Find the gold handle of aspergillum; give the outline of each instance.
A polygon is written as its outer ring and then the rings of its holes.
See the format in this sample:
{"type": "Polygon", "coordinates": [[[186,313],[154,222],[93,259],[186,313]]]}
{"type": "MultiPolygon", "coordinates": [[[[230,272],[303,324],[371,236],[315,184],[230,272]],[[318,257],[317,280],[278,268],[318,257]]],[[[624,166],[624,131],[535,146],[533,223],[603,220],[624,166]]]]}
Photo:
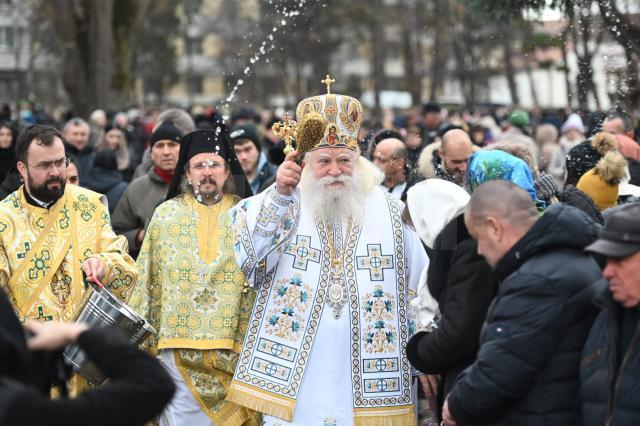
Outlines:
{"type": "Polygon", "coordinates": [[[295,140],[296,136],[297,123],[289,118],[288,112],[286,113],[284,118],[282,121],[274,123],[272,126],[272,130],[275,135],[285,141],[285,147],[283,150],[284,154],[287,155],[293,150],[292,142],[295,140]]]}

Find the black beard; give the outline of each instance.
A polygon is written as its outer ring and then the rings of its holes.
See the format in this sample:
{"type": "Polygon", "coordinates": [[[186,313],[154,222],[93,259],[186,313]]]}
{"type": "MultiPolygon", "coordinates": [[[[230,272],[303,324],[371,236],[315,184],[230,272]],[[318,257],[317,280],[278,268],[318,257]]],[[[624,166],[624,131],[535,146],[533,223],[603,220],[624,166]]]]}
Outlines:
{"type": "MultiPolygon", "coordinates": [[[[58,200],[64,194],[66,182],[62,177],[55,177],[49,179],[43,184],[39,186],[33,186],[29,185],[29,191],[32,196],[37,199],[41,201],[46,203],[50,203],[58,200]],[[60,187],[56,189],[50,189],[46,186],[53,183],[59,183],[60,187]]],[[[30,183],[34,180],[30,178],[30,183]]]]}

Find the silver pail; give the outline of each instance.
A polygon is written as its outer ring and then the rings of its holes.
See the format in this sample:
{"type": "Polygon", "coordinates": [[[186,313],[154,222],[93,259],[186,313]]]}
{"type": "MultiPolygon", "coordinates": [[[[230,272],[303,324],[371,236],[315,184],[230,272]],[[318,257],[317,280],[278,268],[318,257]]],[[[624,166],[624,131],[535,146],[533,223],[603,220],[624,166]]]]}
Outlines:
{"type": "MultiPolygon", "coordinates": [[[[130,338],[131,342],[137,345],[144,341],[149,336],[156,333],[155,329],[142,317],[117,298],[108,290],[90,282],[89,286],[85,292],[81,306],[74,321],[85,323],[90,327],[103,326],[111,326],[119,329],[130,338]]],[[[89,359],[87,355],[75,344],[67,347],[64,352],[65,359],[72,365],[75,372],[83,377],[92,384],[101,385],[107,378],[89,359]]]]}

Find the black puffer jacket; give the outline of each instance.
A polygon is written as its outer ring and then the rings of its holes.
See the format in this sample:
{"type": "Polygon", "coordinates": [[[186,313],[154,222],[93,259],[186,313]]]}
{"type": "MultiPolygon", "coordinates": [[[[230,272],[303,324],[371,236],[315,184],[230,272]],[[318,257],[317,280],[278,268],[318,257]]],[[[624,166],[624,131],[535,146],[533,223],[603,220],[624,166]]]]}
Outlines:
{"type": "Polygon", "coordinates": [[[640,307],[625,309],[612,299],[606,281],[594,284],[600,292],[594,301],[598,306],[604,307],[593,326],[583,350],[580,369],[583,424],[587,426],[618,425],[640,425],[640,325],[638,321],[640,307]],[[626,340],[628,350],[623,353],[619,351],[621,340],[626,340]]]}
{"type": "Polygon", "coordinates": [[[579,374],[580,353],[596,314],[596,308],[591,304],[592,292],[590,284],[598,280],[601,272],[597,264],[583,249],[597,238],[599,228],[586,214],[570,206],[555,204],[550,207],[534,225],[499,262],[494,271],[500,287],[488,312],[486,322],[481,333],[480,349],[475,362],[461,374],[448,398],[450,412],[459,424],[534,425],[580,425],[579,374]]]}
{"type": "Polygon", "coordinates": [[[444,398],[450,391],[458,374],[472,363],[478,350],[479,334],[488,309],[496,289],[496,283],[489,266],[483,257],[477,254],[477,243],[470,235],[464,223],[464,215],[459,215],[446,225],[435,241],[433,249],[430,253],[430,262],[427,277],[427,283],[430,293],[437,301],[442,317],[440,327],[430,332],[418,332],[408,342],[406,352],[409,360],[414,367],[426,374],[441,374],[443,378],[439,385],[438,400],[440,408],[444,398]]]}

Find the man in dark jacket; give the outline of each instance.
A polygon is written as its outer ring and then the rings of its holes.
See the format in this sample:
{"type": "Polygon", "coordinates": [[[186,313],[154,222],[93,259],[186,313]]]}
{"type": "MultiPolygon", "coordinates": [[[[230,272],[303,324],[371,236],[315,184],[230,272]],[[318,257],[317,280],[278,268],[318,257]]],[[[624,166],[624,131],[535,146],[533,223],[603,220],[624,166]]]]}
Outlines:
{"type": "Polygon", "coordinates": [[[0,288],[0,424],[21,426],[40,425],[141,425],[159,413],[170,400],[175,388],[170,378],[158,361],[137,349],[117,330],[109,328],[87,329],[87,325],[76,323],[41,323],[33,321],[25,323],[25,328],[33,337],[25,341],[25,331],[21,326],[5,293],[0,288]],[[73,399],[60,398],[53,400],[49,399],[50,382],[47,369],[43,368],[43,359],[53,359],[52,353],[70,343],[77,343],[87,354],[110,378],[109,383],[97,389],[90,390],[73,399]]]}
{"type": "Polygon", "coordinates": [[[250,184],[253,194],[259,193],[262,186],[276,174],[277,167],[268,162],[266,155],[262,151],[261,142],[257,132],[252,124],[246,124],[235,128],[230,132],[230,137],[233,144],[235,153],[250,184]]]}
{"type": "Polygon", "coordinates": [[[409,341],[406,348],[407,355],[412,365],[423,373],[434,375],[443,375],[438,387],[438,409],[441,409],[444,398],[451,390],[458,374],[473,362],[477,353],[480,330],[495,291],[495,282],[491,274],[491,269],[485,260],[477,254],[477,243],[469,234],[464,223],[464,216],[461,214],[448,223],[437,237],[433,248],[429,254],[430,260],[427,278],[427,285],[432,296],[437,300],[442,319],[438,327],[429,332],[423,331],[416,333],[409,341]]]}
{"type": "Polygon", "coordinates": [[[73,158],[77,167],[79,176],[80,182],[83,187],[87,187],[91,181],[90,173],[94,165],[94,148],[89,144],[90,136],[90,127],[88,123],[80,118],[73,118],[65,124],[63,131],[66,156],[73,158]]]}
{"type": "Polygon", "coordinates": [[[150,138],[150,157],[154,165],[147,173],[131,182],[120,199],[112,216],[112,225],[116,234],[125,236],[128,240],[130,253],[135,259],[140,251],[146,228],[151,219],[156,207],[164,201],[178,160],[182,132],[171,122],[165,122],[154,131],[150,138]]]}
{"type": "Polygon", "coordinates": [[[580,210],[560,204],[553,205],[540,217],[530,195],[518,186],[509,182],[496,180],[480,185],[473,194],[465,214],[465,223],[470,233],[478,242],[478,251],[493,268],[499,286],[481,334],[479,351],[475,362],[460,375],[443,408],[443,419],[447,425],[464,424],[525,425],[580,425],[578,390],[580,353],[597,311],[591,304],[590,283],[598,279],[600,272],[598,265],[583,249],[597,238],[598,226],[580,210]]]}
{"type": "Polygon", "coordinates": [[[583,425],[640,425],[640,231],[640,203],[632,203],[621,207],[609,218],[599,239],[585,250],[606,256],[607,262],[602,274],[604,279],[595,284],[599,294],[593,299],[595,303],[603,308],[592,328],[582,353],[580,369],[583,425]]]}

